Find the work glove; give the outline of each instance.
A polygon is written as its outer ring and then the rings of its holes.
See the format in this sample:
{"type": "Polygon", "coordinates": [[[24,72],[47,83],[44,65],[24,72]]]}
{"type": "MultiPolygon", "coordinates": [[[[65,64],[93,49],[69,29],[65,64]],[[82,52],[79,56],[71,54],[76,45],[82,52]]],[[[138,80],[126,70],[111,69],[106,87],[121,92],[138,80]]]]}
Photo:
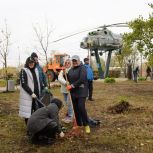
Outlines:
{"type": "Polygon", "coordinates": [[[69,92],[72,88],[72,86],[71,85],[67,85],[67,87],[66,87],[69,92]]]}
{"type": "Polygon", "coordinates": [[[50,93],[50,91],[47,86],[43,89],[44,94],[45,93],[50,93]]]}
{"type": "Polygon", "coordinates": [[[35,99],[37,98],[36,94],[33,93],[31,96],[34,100],[35,99]]]}
{"type": "Polygon", "coordinates": [[[62,131],[59,135],[62,139],[65,135],[62,131]]]}
{"type": "Polygon", "coordinates": [[[48,87],[46,85],[45,90],[48,90],[48,87]]]}

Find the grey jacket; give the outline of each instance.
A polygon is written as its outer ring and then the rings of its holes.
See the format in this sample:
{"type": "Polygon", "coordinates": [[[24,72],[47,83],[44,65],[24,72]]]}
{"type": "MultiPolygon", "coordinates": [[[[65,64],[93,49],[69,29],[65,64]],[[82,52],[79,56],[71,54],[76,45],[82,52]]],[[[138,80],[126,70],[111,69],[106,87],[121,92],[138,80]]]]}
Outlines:
{"type": "Polygon", "coordinates": [[[37,111],[32,114],[28,121],[27,128],[30,134],[34,135],[35,134],[43,129],[49,124],[51,124],[53,128],[57,126],[58,128],[58,133],[62,132],[61,131],[61,127],[59,121],[59,115],[58,117],[59,110],[56,104],[52,103],[50,104],[46,107],[41,108],[37,110],[37,111]]]}

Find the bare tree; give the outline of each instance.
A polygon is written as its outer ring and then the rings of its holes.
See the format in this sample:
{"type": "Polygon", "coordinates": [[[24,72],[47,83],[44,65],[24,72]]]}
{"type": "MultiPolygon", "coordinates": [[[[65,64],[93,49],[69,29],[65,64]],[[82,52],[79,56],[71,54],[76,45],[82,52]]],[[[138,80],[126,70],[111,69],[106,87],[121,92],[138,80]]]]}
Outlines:
{"type": "Polygon", "coordinates": [[[6,91],[8,91],[8,79],[7,64],[7,60],[9,52],[10,40],[10,38],[11,34],[8,30],[7,22],[5,20],[5,25],[4,30],[3,28],[0,32],[0,51],[1,61],[4,66],[5,74],[5,79],[7,83],[6,91]]]}
{"type": "MultiPolygon", "coordinates": [[[[45,31],[41,30],[43,29],[38,26],[33,26],[33,28],[37,38],[37,42],[38,40],[40,51],[37,47],[36,49],[38,53],[39,52],[40,55],[45,57],[46,65],[48,68],[48,56],[49,46],[49,42],[51,35],[51,34],[53,30],[52,30],[48,27],[48,23],[46,23],[45,31]]],[[[48,81],[49,89],[50,87],[49,76],[48,78],[47,76],[48,81]]]]}

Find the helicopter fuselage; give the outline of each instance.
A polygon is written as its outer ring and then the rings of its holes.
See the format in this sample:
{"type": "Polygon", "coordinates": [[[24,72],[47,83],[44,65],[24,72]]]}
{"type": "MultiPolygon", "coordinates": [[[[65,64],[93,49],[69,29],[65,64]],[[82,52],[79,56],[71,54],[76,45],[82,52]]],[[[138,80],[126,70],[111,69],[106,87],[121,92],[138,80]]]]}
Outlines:
{"type": "Polygon", "coordinates": [[[85,39],[80,43],[80,47],[84,49],[96,50],[100,50],[107,51],[120,49],[122,45],[122,41],[121,36],[113,33],[109,30],[105,28],[104,29],[95,31],[88,33],[87,37],[83,38],[85,39]]]}

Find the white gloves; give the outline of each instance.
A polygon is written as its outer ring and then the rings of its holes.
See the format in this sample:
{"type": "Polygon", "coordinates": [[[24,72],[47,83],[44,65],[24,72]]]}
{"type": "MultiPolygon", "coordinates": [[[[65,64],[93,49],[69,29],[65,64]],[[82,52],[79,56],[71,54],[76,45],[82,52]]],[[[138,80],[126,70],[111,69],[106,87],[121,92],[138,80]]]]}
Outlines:
{"type": "Polygon", "coordinates": [[[48,90],[48,87],[46,85],[45,90],[48,90]]]}
{"type": "Polygon", "coordinates": [[[34,93],[30,96],[35,99],[38,97],[34,94],[34,93]]]}
{"type": "Polygon", "coordinates": [[[62,131],[59,135],[62,139],[65,135],[62,131]]]}

